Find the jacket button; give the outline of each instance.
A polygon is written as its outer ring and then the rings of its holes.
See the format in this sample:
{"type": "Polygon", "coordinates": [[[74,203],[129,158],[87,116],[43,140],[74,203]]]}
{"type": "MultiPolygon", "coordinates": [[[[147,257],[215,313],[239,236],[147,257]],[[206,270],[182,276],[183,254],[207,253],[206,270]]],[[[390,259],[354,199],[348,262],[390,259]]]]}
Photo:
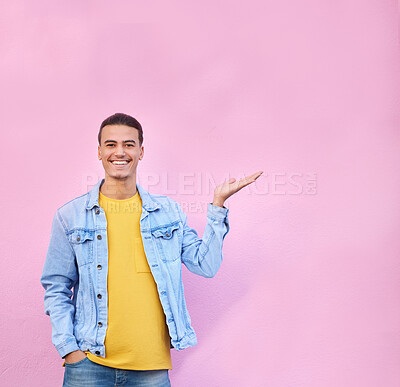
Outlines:
{"type": "Polygon", "coordinates": [[[168,233],[165,234],[167,238],[168,237],[171,235],[168,233]]]}
{"type": "Polygon", "coordinates": [[[96,356],[97,355],[100,355],[100,351],[95,351],[96,356]]]}
{"type": "Polygon", "coordinates": [[[96,209],[95,213],[98,215],[100,212],[100,210],[98,209],[96,209]]]}
{"type": "Polygon", "coordinates": [[[99,263],[99,265],[97,265],[97,269],[100,269],[98,270],[102,269],[102,267],[99,263]]]}
{"type": "Polygon", "coordinates": [[[97,296],[98,299],[101,299],[102,297],[101,293],[100,295],[99,293],[97,296]]]}
{"type": "Polygon", "coordinates": [[[78,236],[76,239],[78,242],[82,239],[78,236]]]}
{"type": "Polygon", "coordinates": [[[102,327],[102,323],[100,322],[98,322],[98,326],[101,327],[102,327]]]}
{"type": "Polygon", "coordinates": [[[97,239],[100,240],[102,239],[102,236],[101,235],[97,235],[97,239]]]}

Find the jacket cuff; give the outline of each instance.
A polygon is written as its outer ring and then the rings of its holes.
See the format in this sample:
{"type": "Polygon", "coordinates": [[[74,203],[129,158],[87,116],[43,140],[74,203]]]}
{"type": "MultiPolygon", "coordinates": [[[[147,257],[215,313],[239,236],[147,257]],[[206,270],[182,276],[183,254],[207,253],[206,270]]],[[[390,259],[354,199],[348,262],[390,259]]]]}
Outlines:
{"type": "Polygon", "coordinates": [[[211,203],[208,204],[207,213],[207,217],[208,217],[214,220],[221,220],[225,219],[228,215],[229,211],[229,209],[225,207],[222,207],[216,206],[211,203]]]}
{"type": "Polygon", "coordinates": [[[80,349],[78,345],[77,344],[76,340],[70,340],[67,342],[63,343],[63,344],[56,347],[56,349],[61,357],[63,358],[68,354],[72,352],[80,349]]]}

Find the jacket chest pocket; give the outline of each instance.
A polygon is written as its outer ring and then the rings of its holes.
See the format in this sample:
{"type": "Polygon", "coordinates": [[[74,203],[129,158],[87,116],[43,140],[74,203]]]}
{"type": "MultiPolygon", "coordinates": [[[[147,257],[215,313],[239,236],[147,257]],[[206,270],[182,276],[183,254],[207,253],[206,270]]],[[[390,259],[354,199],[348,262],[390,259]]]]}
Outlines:
{"type": "Polygon", "coordinates": [[[93,262],[93,254],[94,234],[95,234],[93,230],[77,229],[79,230],[74,230],[67,236],[73,248],[75,253],[78,266],[81,266],[93,262]]]}
{"type": "Polygon", "coordinates": [[[163,262],[168,262],[174,261],[180,258],[181,252],[181,241],[182,239],[180,226],[179,222],[174,224],[165,226],[160,226],[155,229],[151,230],[152,235],[153,239],[156,243],[157,249],[161,258],[163,262]]]}

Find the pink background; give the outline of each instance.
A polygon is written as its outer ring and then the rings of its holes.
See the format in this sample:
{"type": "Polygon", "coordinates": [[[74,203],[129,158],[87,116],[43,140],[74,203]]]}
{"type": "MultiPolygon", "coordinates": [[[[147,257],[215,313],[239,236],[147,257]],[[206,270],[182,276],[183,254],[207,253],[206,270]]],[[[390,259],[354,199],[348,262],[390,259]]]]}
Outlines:
{"type": "Polygon", "coordinates": [[[97,135],[101,120],[118,111],[136,116],[144,127],[145,156],[139,167],[139,182],[151,192],[167,194],[185,205],[190,225],[202,235],[206,219],[205,206],[213,197],[199,177],[220,183],[229,175],[239,178],[262,169],[264,173],[255,187],[244,189],[228,200],[231,229],[224,243],[224,261],[215,279],[204,279],[182,269],[186,298],[199,345],[180,352],[173,351],[171,378],[173,386],[374,387],[399,387],[400,379],[399,149],[399,15],[396,1],[361,0],[247,1],[168,2],[164,1],[3,1],[0,6],[1,102],[1,211],[0,386],[61,386],[63,374],[62,361],[51,342],[50,319],[44,315],[43,290],[39,281],[49,240],[52,217],[57,207],[85,192],[104,174],[97,156],[97,135]]]}

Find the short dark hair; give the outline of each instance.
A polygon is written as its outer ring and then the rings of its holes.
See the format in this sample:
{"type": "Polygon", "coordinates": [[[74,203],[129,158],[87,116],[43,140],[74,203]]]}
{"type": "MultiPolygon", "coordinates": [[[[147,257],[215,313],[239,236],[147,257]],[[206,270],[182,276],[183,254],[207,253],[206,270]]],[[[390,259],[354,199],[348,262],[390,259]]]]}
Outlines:
{"type": "Polygon", "coordinates": [[[129,115],[122,113],[115,113],[115,114],[107,118],[102,122],[98,135],[98,141],[100,146],[101,144],[101,135],[103,127],[107,125],[124,125],[132,127],[137,129],[139,133],[138,137],[139,139],[139,146],[141,146],[143,142],[143,132],[141,124],[133,117],[129,115]]]}

